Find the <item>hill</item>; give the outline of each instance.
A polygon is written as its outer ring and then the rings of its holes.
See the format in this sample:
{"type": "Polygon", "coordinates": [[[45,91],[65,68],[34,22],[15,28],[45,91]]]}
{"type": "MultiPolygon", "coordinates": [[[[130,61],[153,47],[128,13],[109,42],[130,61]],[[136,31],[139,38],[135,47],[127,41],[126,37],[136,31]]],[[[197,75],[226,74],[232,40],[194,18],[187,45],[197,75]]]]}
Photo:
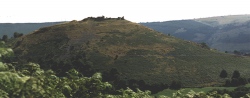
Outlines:
{"type": "Polygon", "coordinates": [[[192,20],[179,20],[175,21],[171,21],[161,22],[143,23],[140,23],[143,25],[151,28],[168,35],[169,34],[178,38],[181,38],[187,40],[198,42],[207,42],[207,39],[208,41],[210,37],[215,31],[216,33],[217,28],[216,27],[212,27],[202,23],[192,20]]]}
{"type": "Polygon", "coordinates": [[[50,26],[61,23],[63,22],[47,22],[45,23],[0,23],[0,36],[2,37],[3,35],[7,35],[8,37],[12,37],[14,32],[16,32],[26,34],[30,33],[42,27],[50,26]]]}
{"type": "Polygon", "coordinates": [[[250,21],[250,15],[231,15],[227,16],[223,16],[211,17],[205,18],[193,19],[196,21],[212,26],[216,27],[217,26],[222,26],[230,24],[239,24],[244,23],[248,21],[250,21]]]}
{"type": "Polygon", "coordinates": [[[229,16],[225,16],[213,17],[197,19],[187,20],[169,21],[163,22],[141,23],[141,24],[151,28],[158,31],[162,32],[165,34],[169,34],[176,37],[186,40],[188,40],[200,43],[203,42],[207,43],[211,48],[213,48],[217,49],[221,51],[232,51],[236,50],[241,51],[250,51],[250,47],[248,47],[250,43],[249,39],[248,37],[250,33],[249,34],[250,15],[233,15],[229,16]]]}
{"type": "MultiPolygon", "coordinates": [[[[141,25],[124,20],[124,18],[107,18],[101,17],[95,18],[91,17],[80,21],[75,21],[67,22],[48,27],[41,28],[34,32],[18,38],[13,46],[15,53],[20,60],[21,61],[30,61],[41,64],[41,68],[46,69],[52,69],[61,75],[60,72],[66,72],[72,68],[74,68],[81,72],[86,76],[93,72],[111,73],[111,80],[115,78],[119,80],[126,80],[130,83],[134,83],[131,81],[142,81],[148,84],[169,84],[173,81],[180,81],[184,87],[195,87],[217,85],[222,83],[225,81],[218,76],[223,68],[228,72],[230,77],[234,70],[239,70],[242,76],[249,77],[250,73],[248,70],[250,67],[250,58],[234,56],[216,51],[203,48],[201,45],[189,41],[185,41],[171,36],[168,36],[141,25]]],[[[120,81],[119,84],[123,84],[120,81]]]]}

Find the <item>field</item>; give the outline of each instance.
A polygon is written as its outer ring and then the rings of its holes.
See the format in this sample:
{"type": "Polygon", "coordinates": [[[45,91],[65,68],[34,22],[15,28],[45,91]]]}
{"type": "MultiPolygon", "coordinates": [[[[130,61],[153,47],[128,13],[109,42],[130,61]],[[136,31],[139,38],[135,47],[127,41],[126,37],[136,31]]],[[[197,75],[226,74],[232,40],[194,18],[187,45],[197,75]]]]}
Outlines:
{"type": "MultiPolygon", "coordinates": [[[[206,93],[214,89],[218,89],[222,90],[225,89],[230,90],[230,91],[235,89],[237,87],[206,87],[202,88],[185,88],[181,89],[183,90],[182,94],[186,94],[192,90],[195,92],[205,92],[206,93]]],[[[157,93],[158,94],[154,94],[154,96],[158,96],[162,95],[169,96],[169,97],[173,95],[173,93],[177,92],[177,90],[166,89],[162,91],[157,93]]]]}
{"type": "MultiPolygon", "coordinates": [[[[204,87],[202,88],[184,88],[180,90],[182,90],[182,94],[184,94],[184,95],[191,91],[192,90],[195,92],[205,92],[206,93],[210,91],[215,89],[224,90],[225,89],[229,91],[232,91],[238,87],[204,87]]],[[[162,95],[169,96],[169,97],[173,95],[173,93],[177,92],[179,90],[176,90],[166,89],[162,91],[157,93],[158,94],[153,94],[153,96],[158,96],[162,95]]],[[[243,87],[250,87],[250,84],[248,84],[243,87]]]]}

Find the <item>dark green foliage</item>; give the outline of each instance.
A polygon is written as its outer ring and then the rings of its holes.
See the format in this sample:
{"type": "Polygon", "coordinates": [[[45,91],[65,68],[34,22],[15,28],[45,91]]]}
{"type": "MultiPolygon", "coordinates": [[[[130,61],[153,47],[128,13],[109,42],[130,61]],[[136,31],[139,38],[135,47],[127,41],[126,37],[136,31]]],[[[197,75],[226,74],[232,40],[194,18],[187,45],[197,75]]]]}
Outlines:
{"type": "Polygon", "coordinates": [[[140,90],[150,90],[148,89],[147,89],[147,85],[144,80],[140,80],[137,82],[139,86],[138,88],[142,89],[140,90]]]}
{"type": "Polygon", "coordinates": [[[247,94],[248,93],[250,93],[250,88],[248,87],[239,87],[235,89],[233,89],[235,90],[231,92],[228,94],[232,96],[231,97],[235,98],[239,98],[247,94]]]}
{"type": "Polygon", "coordinates": [[[201,44],[200,42],[201,47],[205,49],[210,49],[208,45],[206,43],[202,42],[201,44]]]}
{"type": "Polygon", "coordinates": [[[249,87],[245,87],[241,86],[242,87],[237,87],[237,88],[231,91],[225,89],[223,90],[215,89],[209,92],[214,92],[215,91],[219,94],[221,95],[228,94],[233,98],[238,98],[245,97],[243,98],[248,98],[250,97],[245,95],[249,93],[250,93],[250,88],[249,87]]]}
{"type": "Polygon", "coordinates": [[[246,78],[240,77],[239,80],[239,84],[242,85],[246,85],[248,82],[246,78]]]}
{"type": "Polygon", "coordinates": [[[161,83],[159,84],[146,84],[145,88],[146,90],[150,90],[152,93],[153,94],[154,94],[165,89],[170,88],[168,85],[168,84],[161,83]]]}
{"type": "Polygon", "coordinates": [[[23,36],[23,34],[22,33],[14,32],[13,37],[16,38],[23,36]]]}
{"type": "Polygon", "coordinates": [[[131,89],[135,89],[134,90],[140,86],[137,84],[138,81],[134,79],[130,79],[129,81],[128,79],[128,87],[131,87],[131,89]]]}
{"type": "Polygon", "coordinates": [[[238,87],[240,83],[239,79],[235,78],[234,78],[232,79],[231,80],[231,86],[236,87],[237,85],[238,87]]]}
{"type": "MultiPolygon", "coordinates": [[[[109,72],[106,72],[106,74],[104,74],[103,78],[105,79],[104,81],[116,81],[119,80],[119,75],[121,74],[118,72],[118,70],[114,68],[112,68],[109,72]]],[[[105,72],[104,73],[105,73],[105,72]]]]}
{"type": "Polygon", "coordinates": [[[226,80],[225,85],[227,87],[231,86],[234,87],[240,86],[244,85],[248,83],[248,80],[245,78],[241,77],[239,71],[237,70],[236,69],[233,73],[232,77],[231,78],[231,82],[230,80],[226,80]]]}
{"type": "Polygon", "coordinates": [[[232,86],[231,85],[231,81],[230,80],[226,80],[225,85],[223,86],[228,87],[232,86]]]}
{"type": "Polygon", "coordinates": [[[230,80],[226,80],[225,85],[223,86],[230,87],[235,87],[244,85],[248,83],[247,79],[245,78],[239,77],[241,78],[234,78],[230,80]]]}
{"type": "MultiPolygon", "coordinates": [[[[101,98],[109,96],[109,98],[113,96],[112,98],[116,96],[131,96],[129,97],[145,96],[149,97],[150,91],[143,92],[137,89],[138,92],[136,93],[132,91],[128,88],[127,90],[119,90],[123,93],[119,95],[109,95],[112,90],[112,85],[107,82],[102,82],[102,77],[101,73],[96,73],[90,77],[85,77],[75,69],[66,69],[69,71],[63,71],[66,75],[59,78],[54,71],[50,70],[46,70],[40,69],[40,65],[34,63],[30,63],[22,64],[17,62],[12,64],[16,65],[12,67],[11,63],[8,64],[0,62],[0,97],[3,98],[101,98]]],[[[1,56],[8,56],[13,54],[13,51],[8,48],[5,48],[4,43],[1,43],[0,52],[1,56]]],[[[84,66],[86,62],[84,60],[84,55],[78,56],[73,59],[77,60],[72,62],[72,63],[77,65],[75,67],[83,65],[84,66]]],[[[119,73],[116,68],[115,70],[114,68],[110,70],[109,75],[112,77],[118,77],[119,73]]],[[[118,80],[118,78],[114,78],[113,80],[118,80]]],[[[51,63],[56,64],[52,60],[51,63]]],[[[84,67],[87,69],[88,71],[88,67],[84,67]]]]}
{"type": "Polygon", "coordinates": [[[233,72],[232,79],[236,78],[236,79],[240,78],[240,74],[238,70],[236,70],[233,72]]]}
{"type": "Polygon", "coordinates": [[[2,37],[2,41],[6,42],[8,40],[8,36],[7,35],[3,35],[2,37]]]}
{"type": "Polygon", "coordinates": [[[92,51],[94,52],[89,52],[89,56],[86,58],[88,62],[89,62],[93,63],[91,64],[97,66],[102,66],[102,67],[107,64],[105,64],[105,63],[113,58],[107,56],[100,53],[98,52],[100,51],[92,51]]]}
{"type": "Polygon", "coordinates": [[[236,55],[241,55],[241,52],[236,50],[235,50],[232,52],[236,55]]]}
{"type": "Polygon", "coordinates": [[[223,69],[220,74],[219,76],[222,78],[226,78],[228,74],[227,74],[226,70],[223,69]]]}
{"type": "Polygon", "coordinates": [[[172,82],[169,87],[171,89],[177,90],[181,88],[182,86],[181,82],[177,81],[172,81],[172,82]]]}
{"type": "Polygon", "coordinates": [[[131,88],[133,90],[139,89],[142,90],[150,90],[152,94],[154,94],[158,92],[168,88],[169,86],[166,84],[161,83],[159,84],[149,84],[144,82],[146,81],[142,80],[138,80],[140,81],[134,79],[130,79],[126,81],[122,80],[116,80],[112,83],[110,84],[114,84],[113,85],[116,90],[123,89],[125,89],[127,87],[131,88]]]}
{"type": "Polygon", "coordinates": [[[91,67],[93,67],[93,63],[90,61],[88,59],[84,53],[82,54],[76,55],[76,56],[71,58],[71,59],[63,61],[58,62],[52,61],[48,62],[49,65],[54,65],[50,67],[50,68],[56,72],[58,76],[63,76],[67,75],[64,73],[68,71],[71,69],[75,69],[85,76],[91,77],[89,76],[92,76],[96,71],[91,67]],[[59,67],[61,68],[58,68],[59,67]]]}

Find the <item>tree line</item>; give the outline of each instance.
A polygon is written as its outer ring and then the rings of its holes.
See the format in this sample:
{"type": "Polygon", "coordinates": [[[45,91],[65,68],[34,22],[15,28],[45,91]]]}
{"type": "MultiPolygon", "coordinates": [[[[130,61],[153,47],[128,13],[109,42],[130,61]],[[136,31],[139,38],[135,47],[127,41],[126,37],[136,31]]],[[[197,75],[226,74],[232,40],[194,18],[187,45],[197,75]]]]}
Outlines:
{"type": "MultiPolygon", "coordinates": [[[[243,77],[241,77],[240,72],[237,70],[236,69],[233,73],[232,77],[229,79],[227,79],[224,85],[226,87],[235,87],[244,85],[250,82],[250,78],[248,79],[247,79],[243,77]]],[[[228,75],[227,71],[223,69],[220,74],[219,76],[222,78],[227,78],[228,76],[228,75]]]]}
{"type": "MultiPolygon", "coordinates": [[[[23,33],[14,32],[13,35],[12,39],[13,38],[17,38],[23,36],[23,33]]],[[[3,35],[1,41],[8,42],[6,41],[10,38],[6,35],[3,35]]]]}

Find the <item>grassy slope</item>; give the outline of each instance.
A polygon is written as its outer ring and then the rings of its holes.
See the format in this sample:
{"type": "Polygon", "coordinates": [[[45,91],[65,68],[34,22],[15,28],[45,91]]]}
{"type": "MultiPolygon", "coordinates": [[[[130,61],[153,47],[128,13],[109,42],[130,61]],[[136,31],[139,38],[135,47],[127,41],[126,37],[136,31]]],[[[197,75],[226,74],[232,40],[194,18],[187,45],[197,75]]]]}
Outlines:
{"type": "MultiPolygon", "coordinates": [[[[116,68],[121,73],[121,77],[125,79],[132,79],[143,80],[148,83],[166,83],[170,84],[172,80],[181,81],[185,87],[196,86],[206,86],[217,85],[222,81],[218,76],[221,70],[224,69],[230,74],[235,70],[239,70],[243,76],[249,77],[249,71],[246,70],[250,68],[250,58],[238,57],[210,50],[204,49],[195,43],[181,40],[170,36],[168,36],[145,27],[141,25],[124,20],[113,20],[97,21],[88,20],[79,22],[75,21],[70,22],[40,29],[32,34],[21,37],[14,47],[15,50],[20,58],[29,59],[36,62],[40,60],[47,61],[51,59],[57,61],[65,61],[77,55],[86,55],[87,60],[91,62],[94,68],[101,71],[116,68]]],[[[41,65],[44,67],[48,67],[48,65],[41,65]]],[[[63,68],[62,66],[57,69],[63,68]]]]}

